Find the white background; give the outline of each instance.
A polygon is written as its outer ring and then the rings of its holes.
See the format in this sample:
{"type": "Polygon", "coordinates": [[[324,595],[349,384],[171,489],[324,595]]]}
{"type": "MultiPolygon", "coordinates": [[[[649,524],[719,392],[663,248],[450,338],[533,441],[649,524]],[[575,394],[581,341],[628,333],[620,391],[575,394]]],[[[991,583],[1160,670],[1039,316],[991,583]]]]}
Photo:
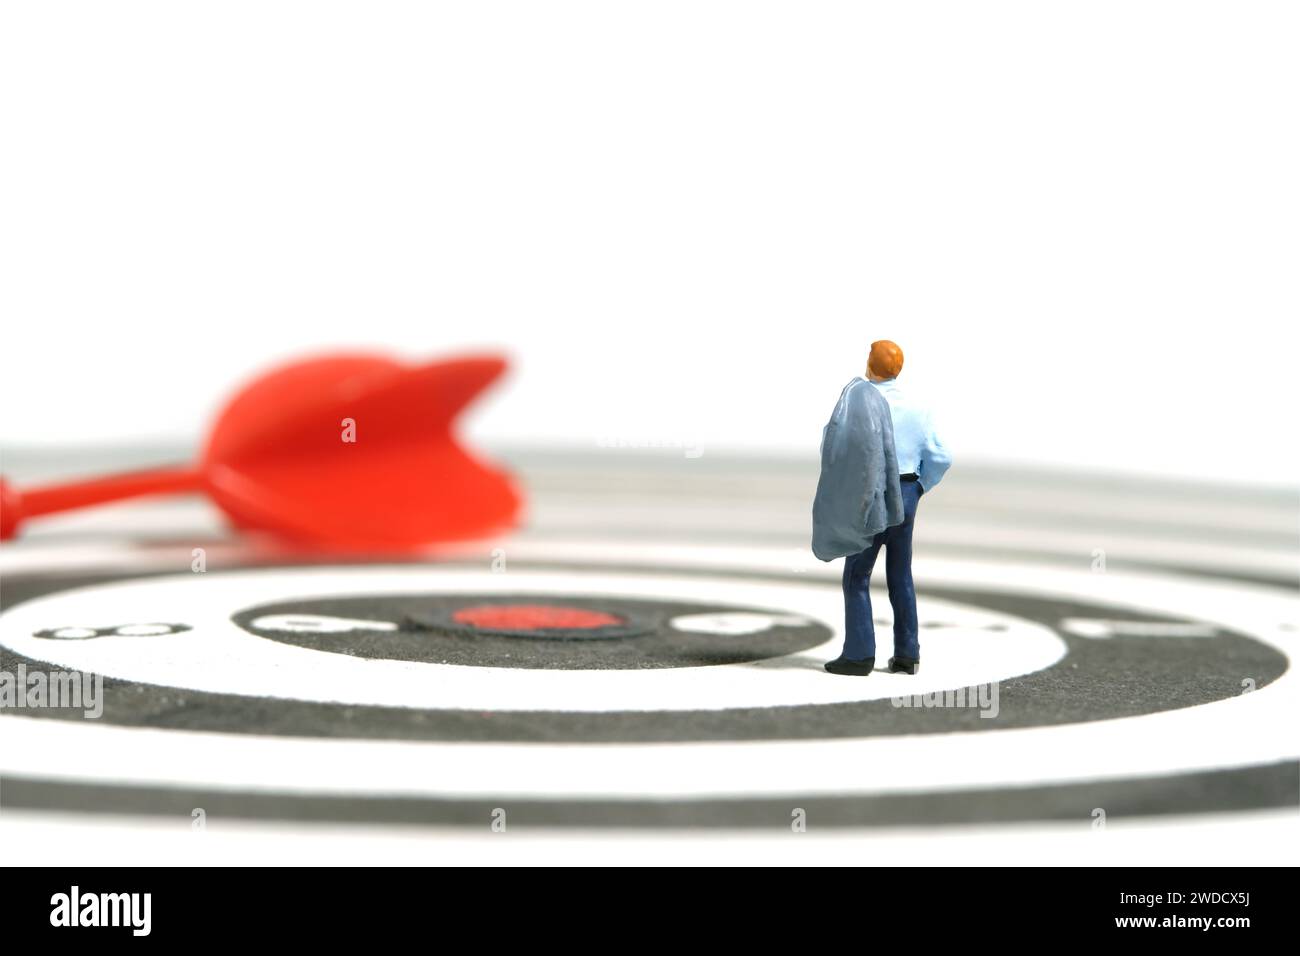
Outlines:
{"type": "Polygon", "coordinates": [[[934,399],[958,455],[1289,484],[1300,478],[1294,426],[1300,145],[1297,129],[1297,6],[1263,2],[801,2],[75,3],[5,2],[0,30],[0,310],[5,326],[0,444],[197,439],[212,408],[253,369],[306,353],[357,345],[417,358],[464,347],[503,347],[516,359],[513,377],[473,418],[473,433],[486,441],[690,443],[712,453],[745,448],[815,451],[829,407],[876,337],[895,338],[908,354],[903,380],[934,399]]]}

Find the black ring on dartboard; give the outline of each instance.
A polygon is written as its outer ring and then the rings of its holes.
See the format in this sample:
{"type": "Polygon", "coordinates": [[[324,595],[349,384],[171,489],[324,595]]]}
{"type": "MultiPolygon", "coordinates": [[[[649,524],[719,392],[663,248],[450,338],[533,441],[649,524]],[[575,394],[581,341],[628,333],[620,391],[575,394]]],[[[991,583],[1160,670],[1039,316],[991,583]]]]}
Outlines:
{"type": "MultiPolygon", "coordinates": [[[[1262,765],[1164,775],[1022,786],[977,787],[954,791],[836,795],[800,792],[794,779],[785,795],[664,800],[630,796],[592,800],[509,799],[511,827],[729,827],[788,832],[793,805],[818,827],[863,827],[1054,821],[1091,824],[1100,805],[1110,819],[1295,806],[1300,799],[1300,764],[1291,759],[1262,765]]],[[[1223,654],[1207,673],[1192,674],[1197,662],[1164,673],[1172,687],[1183,689],[1162,708],[1150,705],[1157,697],[1139,666],[1157,663],[1124,636],[1096,642],[1096,652],[1056,625],[1063,617],[1114,612],[1105,605],[933,588],[925,592],[1026,617],[1027,610],[1065,639],[1068,653],[1052,667],[1002,683],[1002,712],[999,726],[1045,726],[1194,706],[1239,692],[1228,685],[1243,671],[1254,671],[1260,688],[1286,671],[1286,659],[1269,647],[1228,629],[1211,639],[1172,639],[1171,651],[1214,643],[1223,654]],[[1100,666],[1106,679],[1090,688],[1106,687],[1100,707],[1079,709],[1082,675],[1100,666]],[[1059,711],[1027,721],[1044,699],[1060,693],[1059,711]]],[[[480,800],[432,796],[333,796],[322,793],[254,793],[198,788],[4,777],[5,804],[13,808],[185,818],[196,805],[219,818],[480,827],[497,812],[503,796],[480,800]]],[[[329,706],[199,693],[105,679],[117,724],[304,735],[300,721],[318,719],[329,706]],[[230,728],[224,721],[182,719],[208,709],[241,713],[247,726],[230,728]]],[[[58,588],[39,580],[6,580],[5,607],[63,589],[152,575],[116,575],[60,581],[58,588]]],[[[405,711],[405,739],[486,739],[481,736],[431,736],[421,726],[429,711],[405,711]]],[[[800,707],[736,711],[737,718],[772,730],[766,713],[787,718],[810,710],[800,707]]],[[[498,722],[490,739],[536,740],[525,716],[504,729],[498,722]]],[[[364,718],[356,727],[344,718],[317,729],[330,735],[375,736],[364,718]]],[[[830,705],[833,717],[858,721],[887,713],[877,701],[871,710],[830,705]]],[[[0,667],[41,664],[0,648],[0,667]]],[[[819,736],[869,736],[860,722],[846,735],[841,727],[821,727],[819,736]]],[[[344,713],[404,715],[402,710],[346,707],[344,713]]],[[[783,721],[771,740],[819,734],[792,734],[792,722],[783,721]]],[[[980,721],[935,730],[986,730],[980,721]]],[[[624,739],[664,739],[655,735],[629,736],[626,723],[617,728],[624,739]]],[[[778,575],[722,574],[789,582],[778,575]]],[[[74,719],[74,715],[45,709],[43,717],[74,719]]],[[[689,739],[734,740],[737,736],[691,736],[689,739]]],[[[945,711],[909,710],[913,718],[945,711]]],[[[476,714],[480,721],[493,722],[494,714],[476,714]]],[[[642,715],[652,723],[664,713],[642,715]]],[[[1158,623],[1172,618],[1144,615],[1158,623]]],[[[550,730],[583,730],[571,725],[550,730]]]]}
{"type": "MultiPolygon", "coordinates": [[[[1067,645],[1067,653],[1051,667],[1000,682],[999,719],[981,719],[978,708],[897,708],[888,698],[854,702],[684,711],[605,711],[599,712],[424,710],[218,694],[107,679],[103,721],[117,725],[293,736],[400,740],[607,743],[868,738],[893,735],[984,731],[1060,725],[1142,715],[1189,707],[1240,695],[1244,680],[1261,689],[1287,670],[1283,653],[1234,630],[1219,628],[1210,637],[1156,637],[1130,633],[1099,640],[1083,639],[1060,628],[1061,620],[1072,617],[1122,618],[1155,623],[1199,623],[1191,619],[1137,612],[1101,603],[942,587],[926,587],[922,594],[1021,617],[1050,627],[1067,645]]],[[[159,575],[107,573],[74,580],[5,580],[8,605],[69,588],[159,575]]],[[[791,584],[790,577],[752,572],[689,569],[697,577],[728,577],[791,584]]],[[[602,565],[599,571],[679,576],[683,570],[602,565]]],[[[7,668],[42,664],[0,648],[0,664],[7,668]]],[[[79,714],[46,709],[28,714],[53,719],[79,719],[79,714]]],[[[516,568],[585,570],[574,565],[530,562],[516,568]]]]}

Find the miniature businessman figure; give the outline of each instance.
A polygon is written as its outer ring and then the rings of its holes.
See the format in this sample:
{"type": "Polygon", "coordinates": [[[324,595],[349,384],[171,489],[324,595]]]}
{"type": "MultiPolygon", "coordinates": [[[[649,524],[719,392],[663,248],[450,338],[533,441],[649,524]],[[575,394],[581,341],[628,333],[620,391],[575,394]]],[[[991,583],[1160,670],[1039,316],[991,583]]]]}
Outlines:
{"type": "MultiPolygon", "coordinates": [[[[887,523],[881,528],[871,520],[872,510],[868,507],[863,525],[868,539],[862,549],[853,554],[832,546],[832,554],[816,554],[825,561],[844,552],[845,643],[841,657],[824,665],[830,673],[851,676],[868,676],[874,668],[875,638],[869,587],[870,577],[881,547],[886,549],[886,580],[894,617],[894,655],[887,666],[891,673],[917,674],[920,654],[915,593],[911,569],[912,535],[919,498],[940,483],[952,460],[936,433],[929,410],[900,389],[896,381],[903,365],[903,352],[894,342],[883,340],[872,343],[867,370],[869,384],[858,378],[846,388],[845,395],[859,384],[884,399],[891,414],[885,461],[894,471],[886,477],[884,497],[888,506],[890,488],[897,488],[901,499],[901,516],[895,521],[893,508],[885,508],[887,523]],[[898,485],[891,485],[896,474],[898,485]]],[[[828,464],[825,446],[823,450],[823,482],[828,464]]],[[[879,479],[871,475],[873,495],[879,479]]],[[[837,545],[848,544],[849,535],[837,545]]],[[[836,423],[834,415],[827,431],[836,423]]]]}
{"type": "Polygon", "coordinates": [[[833,673],[869,675],[874,665],[874,648],[866,577],[861,580],[862,595],[850,590],[849,570],[860,556],[872,552],[881,536],[903,523],[906,511],[901,486],[890,404],[876,385],[856,376],[843,390],[822,435],[821,471],[813,506],[813,552],[822,562],[845,556],[846,645],[841,658],[826,665],[833,673]],[[859,615],[865,613],[865,631],[859,615]]]}

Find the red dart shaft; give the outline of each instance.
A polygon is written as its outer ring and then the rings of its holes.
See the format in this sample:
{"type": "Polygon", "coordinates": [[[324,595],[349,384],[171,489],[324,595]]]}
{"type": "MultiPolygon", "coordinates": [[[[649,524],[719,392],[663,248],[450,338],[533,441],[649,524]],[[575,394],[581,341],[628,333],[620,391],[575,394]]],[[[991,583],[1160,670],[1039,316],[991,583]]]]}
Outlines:
{"type": "Polygon", "coordinates": [[[202,474],[189,466],[137,471],[95,479],[48,485],[36,488],[19,490],[21,518],[29,518],[142,495],[165,494],[201,490],[203,486],[202,474]]]}

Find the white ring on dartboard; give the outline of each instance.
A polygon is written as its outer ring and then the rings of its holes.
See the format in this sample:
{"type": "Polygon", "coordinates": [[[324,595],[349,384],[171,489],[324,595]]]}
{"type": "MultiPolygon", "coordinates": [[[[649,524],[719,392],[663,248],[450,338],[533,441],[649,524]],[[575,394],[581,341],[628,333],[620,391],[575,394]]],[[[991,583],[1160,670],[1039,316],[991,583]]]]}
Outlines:
{"type": "MultiPolygon", "coordinates": [[[[888,681],[829,680],[820,664],[839,653],[840,635],[828,627],[823,643],[780,659],[714,667],[614,670],[539,670],[361,658],[296,646],[254,635],[230,620],[233,613],[266,604],[303,603],[349,594],[408,595],[415,592],[494,595],[503,589],[501,577],[490,572],[387,567],[286,569],[145,578],[59,593],[23,603],[0,618],[0,644],[26,657],[119,680],[206,692],[358,705],[487,711],[680,711],[835,703],[888,698],[900,689],[888,681]],[[34,635],[74,622],[129,620],[144,608],[153,618],[186,620],[192,629],[181,635],[114,637],[55,644],[34,635]]],[[[910,694],[1001,681],[1048,667],[1064,655],[1065,643],[1047,627],[1014,616],[922,598],[919,607],[925,615],[959,623],[927,636],[927,668],[907,686],[910,694]]],[[[592,597],[670,599],[705,605],[724,595],[728,604],[772,608],[772,617],[834,621],[843,613],[839,593],[813,583],[782,584],[710,578],[511,570],[509,591],[542,597],[579,590],[592,597]]],[[[698,627],[684,614],[675,628],[698,627]]]]}

